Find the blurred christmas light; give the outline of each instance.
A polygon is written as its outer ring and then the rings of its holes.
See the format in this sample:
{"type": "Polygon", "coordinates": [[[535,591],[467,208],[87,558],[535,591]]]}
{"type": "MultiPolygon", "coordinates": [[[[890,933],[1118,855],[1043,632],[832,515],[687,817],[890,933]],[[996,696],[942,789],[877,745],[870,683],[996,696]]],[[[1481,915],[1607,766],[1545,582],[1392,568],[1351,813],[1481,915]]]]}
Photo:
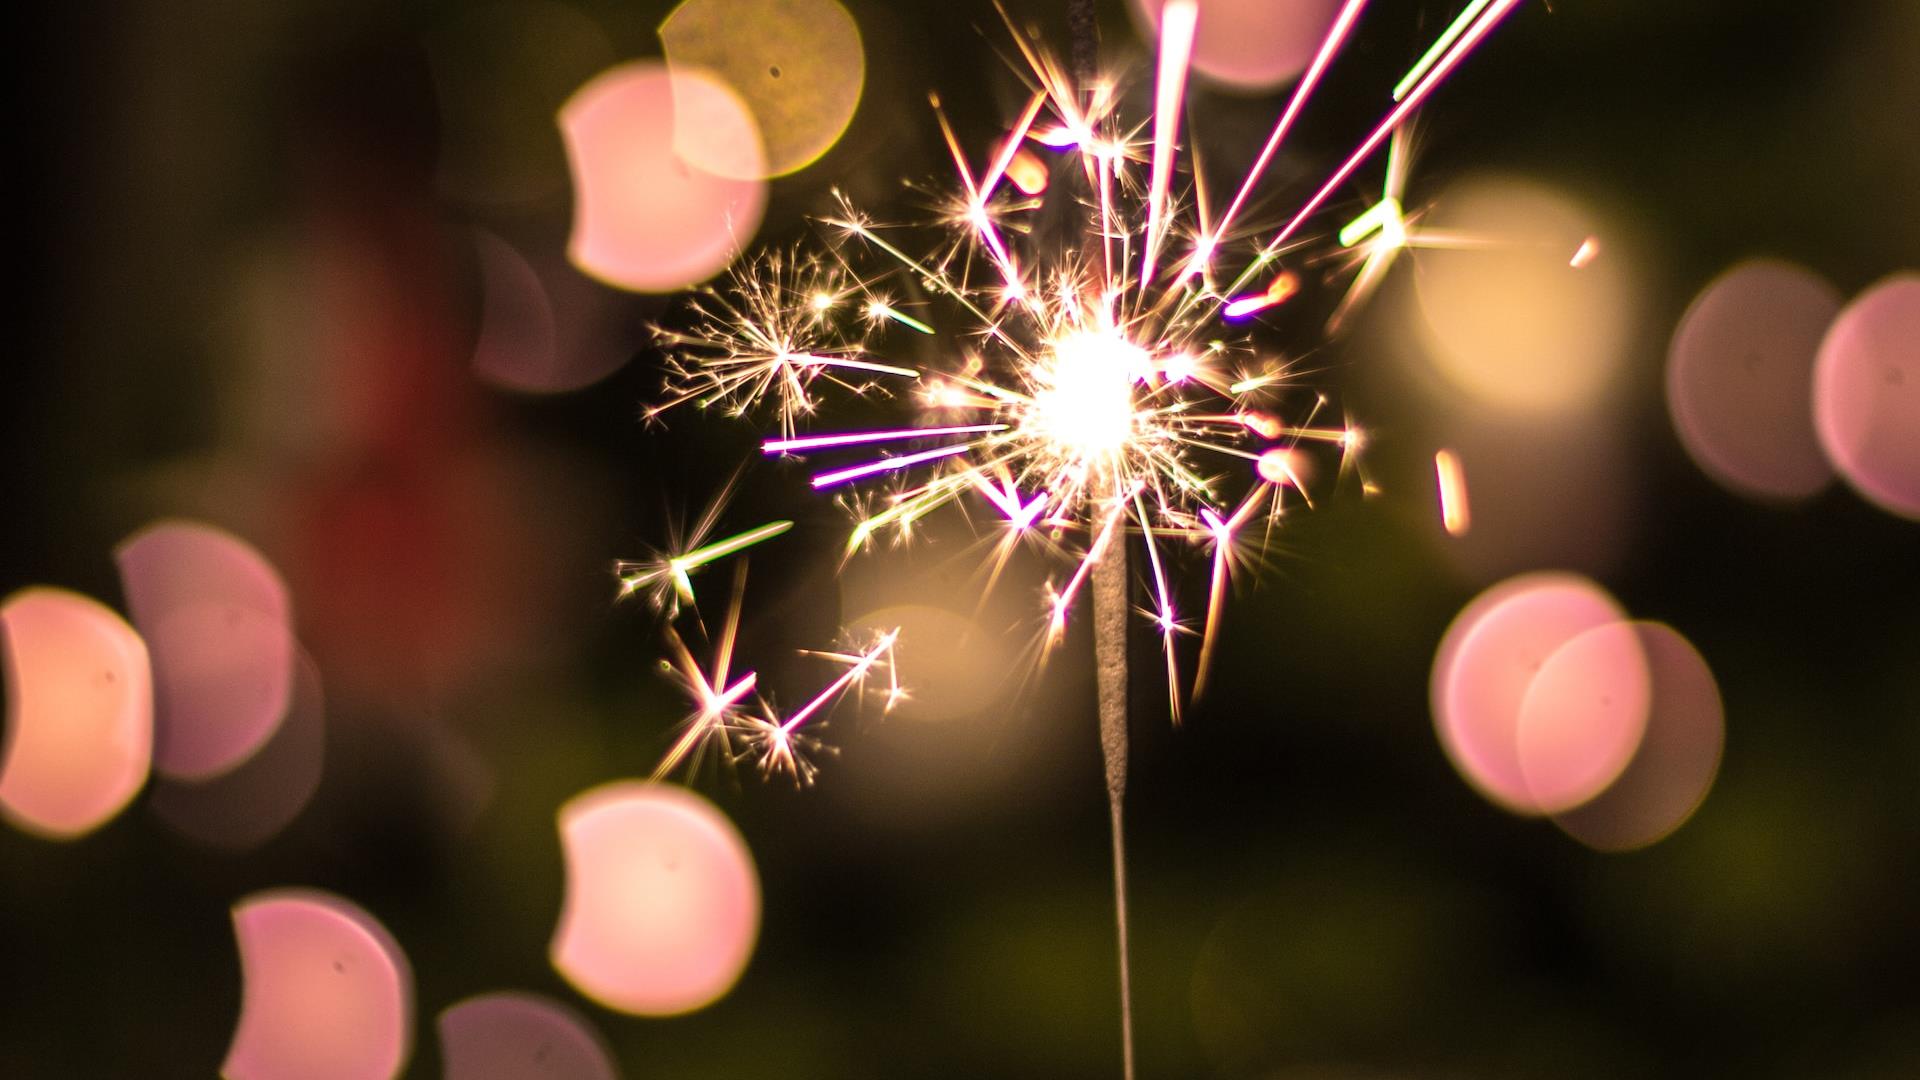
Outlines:
{"type": "Polygon", "coordinates": [[[1713,479],[1737,493],[1763,499],[1788,500],[1810,497],[1830,484],[1833,472],[1822,454],[1814,426],[1812,400],[1813,369],[1822,338],[1841,307],[1840,295],[1829,283],[1802,267],[1776,260],[1750,260],[1723,272],[1700,292],[1676,326],[1668,351],[1666,378],[1667,401],[1677,435],[1692,458],[1713,479]]]}
{"type": "Polygon", "coordinates": [[[734,827],[709,802],[681,787],[617,781],[578,795],[559,810],[558,824],[567,877],[564,905],[550,947],[551,964],[576,989],[607,1007],[636,1015],[665,1016],[696,1010],[721,997],[732,987],[752,954],[760,919],[760,888],[751,855],[734,827]]]}
{"type": "Polygon", "coordinates": [[[1618,777],[1590,802],[1553,816],[1556,825],[1583,843],[1602,851],[1629,851],[1656,843],[1683,825],[1702,804],[1716,777],[1726,739],[1722,701],[1714,675],[1697,649],[1678,632],[1662,624],[1637,621],[1623,626],[1635,636],[1638,654],[1644,659],[1649,679],[1649,702],[1644,734],[1635,753],[1618,777]]]}
{"type": "MultiPolygon", "coordinates": [[[[1201,0],[1196,6],[1200,15],[1193,45],[1192,70],[1220,85],[1243,92],[1252,93],[1271,91],[1297,75],[1308,65],[1333,19],[1338,0],[1303,0],[1279,5],[1265,0],[1201,0]]],[[[1144,37],[1164,43],[1164,32],[1159,32],[1167,10],[1180,0],[1130,0],[1129,7],[1144,37]]]]}
{"type": "Polygon", "coordinates": [[[52,839],[73,839],[92,831],[118,814],[147,780],[153,745],[153,696],[147,649],[136,631],[110,609],[84,596],[61,589],[38,587],[19,591],[0,603],[0,669],[4,669],[7,713],[4,750],[0,752],[0,816],[26,831],[52,839]]]}
{"type": "Polygon", "coordinates": [[[1613,258],[1571,266],[1567,256],[1595,231],[1592,212],[1561,193],[1527,180],[1482,176],[1460,182],[1444,193],[1414,231],[1416,296],[1428,352],[1440,376],[1479,403],[1523,417],[1561,416],[1592,405],[1616,379],[1624,353],[1632,306],[1625,262],[1613,258]]]}
{"type": "Polygon", "coordinates": [[[1863,497],[1893,514],[1920,521],[1920,274],[1901,273],[1872,286],[1846,306],[1823,339],[1814,374],[1814,415],[1821,444],[1836,471],[1863,497]]]}
{"type": "Polygon", "coordinates": [[[518,992],[497,992],[468,998],[442,1011],[437,1022],[445,1080],[617,1080],[620,1074],[602,1037],[577,1011],[541,995],[518,992]]]}
{"type": "Polygon", "coordinates": [[[641,292],[670,292],[695,284],[724,269],[753,237],[765,206],[765,182],[758,177],[761,148],[754,118],[731,89],[713,77],[693,71],[672,72],[656,62],[641,61],[610,68],[578,90],[558,114],[574,183],[574,220],[568,252],[578,269],[613,286],[641,292]],[[726,174],[695,165],[683,157],[677,137],[681,131],[697,131],[706,159],[730,162],[726,174]]]}
{"type": "Polygon", "coordinates": [[[693,165],[722,176],[754,180],[793,173],[817,160],[838,141],[855,114],[865,82],[865,56],[858,24],[837,0],[683,0],[662,22],[658,31],[670,72],[715,78],[727,86],[751,115],[760,143],[751,159],[742,159],[735,147],[710,138],[697,111],[682,111],[676,129],[675,148],[693,165]]]}
{"type": "Polygon", "coordinates": [[[401,1074],[412,1047],[413,980],[406,956],[378,920],[342,897],[315,889],[280,889],[252,894],[233,906],[232,919],[242,973],[240,1017],[220,1075],[236,1080],[388,1080],[401,1074]]]}
{"type": "Polygon", "coordinates": [[[203,780],[231,770],[251,757],[278,729],[291,703],[297,651],[288,589],[277,570],[256,548],[225,530],[199,522],[172,520],[149,525],[122,542],[115,552],[132,620],[147,642],[152,661],[155,699],[154,769],[179,779],[203,780]]]}
{"type": "Polygon", "coordinates": [[[155,783],[146,801],[159,820],[195,843],[225,851],[249,851],[269,841],[302,813],[320,785],[325,763],[326,723],[324,696],[317,667],[307,655],[297,657],[290,705],[271,737],[257,751],[229,771],[210,778],[186,780],[161,776],[155,783]]]}
{"type": "MultiPolygon", "coordinates": [[[[1606,592],[1586,578],[1564,573],[1534,573],[1512,578],[1480,594],[1451,622],[1435,654],[1430,687],[1432,714],[1441,745],[1460,774],[1491,801],[1516,813],[1532,815],[1567,806],[1544,805],[1531,780],[1521,741],[1524,709],[1537,675],[1561,647],[1587,631],[1626,621],[1626,614],[1606,592]]],[[[1544,723],[1556,719],[1543,713],[1544,723]]]]}
{"type": "Polygon", "coordinates": [[[1516,722],[1515,750],[1532,808],[1545,815],[1567,810],[1588,802],[1612,785],[1635,755],[1645,733],[1652,694],[1648,664],[1633,625],[1615,621],[1583,631],[1555,648],[1531,677],[1521,700],[1516,722]]]}

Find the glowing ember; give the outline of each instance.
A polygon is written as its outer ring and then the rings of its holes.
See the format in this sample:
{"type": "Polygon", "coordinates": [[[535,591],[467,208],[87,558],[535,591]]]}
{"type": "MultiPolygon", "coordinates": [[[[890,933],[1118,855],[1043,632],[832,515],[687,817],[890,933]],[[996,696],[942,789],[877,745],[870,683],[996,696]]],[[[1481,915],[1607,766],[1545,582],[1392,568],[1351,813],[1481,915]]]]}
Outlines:
{"type": "Polygon", "coordinates": [[[1262,479],[1271,484],[1282,484],[1291,483],[1300,487],[1298,465],[1294,451],[1281,448],[1275,448],[1262,453],[1256,463],[1256,470],[1262,479]]]}
{"type": "Polygon", "coordinates": [[[572,798],[558,813],[558,828],[567,871],[564,904],[549,948],[551,964],[575,988],[604,1006],[637,1015],[668,1016],[701,1008],[724,995],[741,974],[753,952],[762,910],[759,883],[750,852],[732,824],[706,800],[682,788],[625,781],[603,785],[572,798]]]}
{"type": "Polygon", "coordinates": [[[1471,526],[1465,472],[1459,458],[1453,451],[1444,449],[1436,452],[1435,459],[1443,526],[1450,535],[1463,536],[1471,526]]]}

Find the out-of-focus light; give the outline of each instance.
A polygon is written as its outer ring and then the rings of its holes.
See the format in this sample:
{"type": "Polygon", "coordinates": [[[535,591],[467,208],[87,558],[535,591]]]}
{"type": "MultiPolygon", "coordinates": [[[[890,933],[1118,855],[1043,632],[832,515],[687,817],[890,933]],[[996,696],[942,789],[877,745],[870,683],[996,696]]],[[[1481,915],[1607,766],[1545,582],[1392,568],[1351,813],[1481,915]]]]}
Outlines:
{"type": "Polygon", "coordinates": [[[1306,458],[1298,451],[1290,448],[1274,447],[1261,452],[1256,462],[1256,472],[1267,483],[1279,485],[1284,484],[1304,489],[1306,478],[1302,475],[1307,466],[1306,458]]]}
{"type": "Polygon", "coordinates": [[[1112,453],[1124,445],[1131,436],[1136,419],[1131,385],[1151,364],[1144,351],[1116,333],[1079,332],[1058,342],[1043,374],[1044,385],[1035,395],[1034,419],[1045,429],[1037,434],[1088,458],[1112,453]]]}
{"type": "Polygon", "coordinates": [[[481,318],[472,362],[476,373],[483,379],[508,388],[535,392],[574,389],[573,380],[562,378],[557,386],[554,376],[559,357],[553,307],[537,272],[512,245],[487,231],[475,229],[472,236],[482,284],[481,318]]]}
{"type": "Polygon", "coordinates": [[[603,1040],[584,1017],[558,1002],[532,993],[500,992],[466,998],[440,1014],[438,1024],[445,1080],[617,1080],[619,1073],[603,1040]]]}
{"type": "Polygon", "coordinates": [[[1569,266],[1576,269],[1586,266],[1599,256],[1601,252],[1601,247],[1596,237],[1588,236],[1581,244],[1569,260],[1569,266]]]}
{"type": "Polygon", "coordinates": [[[221,1075],[236,1080],[378,1080],[398,1076],[411,1052],[413,979],[405,955],[380,923],[362,909],[337,895],[312,889],[281,889],[252,894],[234,906],[232,916],[242,971],[241,1013],[221,1075]]]}
{"type": "Polygon", "coordinates": [[[1814,417],[1821,444],[1833,466],[1860,495],[1891,513],[1920,521],[1920,274],[1904,273],[1878,283],[1847,304],[1822,341],[1814,375],[1814,417]]]}
{"type": "Polygon", "coordinates": [[[1648,664],[1632,625],[1615,621],[1579,633],[1552,652],[1535,673],[1521,701],[1516,732],[1516,753],[1531,802],[1536,811],[1549,814],[1585,804],[1614,782],[1636,752],[1645,731],[1651,694],[1648,664]]]}
{"type": "MultiPolygon", "coordinates": [[[[1291,0],[1285,4],[1269,0],[1201,0],[1191,62],[1193,70],[1229,88],[1252,92],[1271,90],[1300,74],[1316,54],[1334,18],[1338,0],[1291,0]]],[[[1142,37],[1151,42],[1157,33],[1165,0],[1131,0],[1130,8],[1142,37]]]]}
{"type": "Polygon", "coordinates": [[[460,204],[479,207],[526,207],[560,195],[568,182],[564,153],[551,125],[555,110],[581,82],[614,63],[618,55],[603,29],[573,4],[556,0],[496,0],[458,9],[429,30],[424,40],[438,107],[439,191],[460,204]]]}
{"type": "Polygon", "coordinates": [[[707,801],[681,787],[618,781],[585,792],[565,804],[557,815],[567,876],[564,904],[549,950],[554,968],[583,994],[610,1008],[639,1015],[674,1015],[702,1008],[728,993],[753,952],[760,916],[760,888],[750,853],[733,825],[707,801]]]}
{"type": "Polygon", "coordinates": [[[1810,407],[1814,364],[1822,338],[1840,307],[1839,293],[1824,280],[1802,267],[1779,260],[1752,260],[1726,271],[1701,291],[1678,324],[1669,348],[1666,384],[1668,404],[1679,439],[1703,471],[1734,492],[1754,497],[1787,500],[1809,497],[1828,485],[1833,474],[1820,450],[1810,407]]]}
{"type": "Polygon", "coordinates": [[[607,340],[605,318],[594,300],[606,295],[596,284],[574,277],[572,283],[557,282],[559,293],[552,292],[538,269],[514,246],[488,231],[474,229],[473,240],[482,285],[481,316],[472,362],[476,375],[495,386],[524,393],[564,393],[593,384],[623,366],[632,352],[607,340]],[[564,310],[556,310],[556,300],[571,301],[564,310]]]}
{"type": "Polygon", "coordinates": [[[915,524],[915,542],[886,560],[853,560],[833,580],[848,642],[859,643],[899,630],[892,660],[904,697],[888,701],[889,683],[875,684],[870,716],[885,710],[884,722],[865,724],[857,739],[829,738],[844,751],[832,759],[845,809],[880,838],[904,839],[935,828],[989,829],[1072,796],[1047,780],[1073,758],[1077,743],[1069,726],[1023,724],[1021,717],[1072,712],[1074,678],[1091,678],[1091,650],[1059,651],[1049,663],[1068,667],[1041,680],[1031,679],[1024,633],[1034,597],[1048,595],[1048,566],[1023,556],[1048,514],[1043,492],[1001,488],[996,496],[984,482],[974,493],[979,512],[973,521],[938,514],[915,524]],[[980,549],[984,580],[941,552],[980,549]]]}
{"type": "Polygon", "coordinates": [[[1465,472],[1459,457],[1452,450],[1442,449],[1435,453],[1436,475],[1443,527],[1451,536],[1462,536],[1469,530],[1471,521],[1465,472]]]}
{"type": "Polygon", "coordinates": [[[1629,290],[1622,260],[1615,258],[1570,268],[1566,254],[1593,232],[1592,214],[1566,196],[1531,182],[1506,178],[1482,178],[1461,183],[1445,192],[1421,223],[1415,257],[1417,298],[1432,363],[1449,382],[1479,401],[1506,410],[1535,415],[1590,407],[1617,372],[1631,318],[1629,290]]]}
{"type": "Polygon", "coordinates": [[[893,659],[908,693],[887,712],[894,722],[944,722],[976,715],[995,703],[1005,691],[1015,660],[1000,637],[984,629],[975,620],[945,608],[924,604],[884,606],[847,622],[848,633],[857,640],[864,634],[900,632],[893,659]]]}
{"type": "Polygon", "coordinates": [[[147,778],[152,749],[152,692],[147,651],[138,634],[115,613],[89,598],[60,589],[37,587],[17,592],[0,605],[0,662],[8,695],[4,750],[0,748],[0,814],[21,829],[52,839],[71,839],[90,832],[120,812],[147,778]]]}
{"type": "Polygon", "coordinates": [[[1691,643],[1671,628],[1659,623],[1636,622],[1626,625],[1636,637],[1649,674],[1651,695],[1645,733],[1634,756],[1617,779],[1592,802],[1553,817],[1556,823],[1571,836],[1601,851],[1627,851],[1651,845],[1676,831],[1703,803],[1717,772],[1726,736],[1722,702],[1712,671],[1691,643]]]}
{"type": "Polygon", "coordinates": [[[1007,168],[1007,177],[1022,193],[1030,196],[1039,195],[1046,190],[1050,177],[1046,164],[1030,151],[1023,148],[1016,151],[1007,168]]]}
{"type": "Polygon", "coordinates": [[[278,572],[253,546],[223,530],[197,521],[164,521],[146,527],[123,541],[115,553],[129,610],[151,653],[155,702],[153,764],[157,773],[178,778],[201,779],[231,770],[260,749],[279,726],[291,701],[295,648],[288,591],[278,572]]]}
{"type": "Polygon", "coordinates": [[[735,93],[754,119],[765,151],[749,159],[713,137],[699,113],[682,109],[675,145],[686,161],[721,176],[756,179],[793,173],[818,159],[842,136],[856,111],[864,83],[865,63],[861,36],[855,20],[837,0],[684,0],[660,25],[659,32],[669,68],[677,74],[688,71],[712,73],[735,93]]]}
{"type": "Polygon", "coordinates": [[[157,616],[190,603],[211,602],[257,611],[283,621],[291,621],[291,604],[287,587],[274,566],[252,545],[227,531],[199,521],[163,520],[146,526],[123,540],[113,553],[136,621],[146,610],[157,616]]]}
{"type": "Polygon", "coordinates": [[[670,73],[660,62],[639,61],[610,68],[577,91],[558,114],[573,179],[575,212],[568,252],[578,269],[609,284],[640,292],[670,292],[705,279],[726,267],[751,240],[759,225],[767,196],[763,180],[719,175],[691,163],[675,151],[676,114],[684,124],[696,124],[712,157],[724,146],[736,173],[758,172],[761,149],[753,118],[731,89],[714,77],[690,69],[670,73]]]}
{"type": "Polygon", "coordinates": [[[1444,751],[1462,776],[1491,801],[1518,814],[1538,814],[1543,810],[1521,760],[1521,710],[1536,676],[1562,645],[1595,628],[1626,620],[1623,611],[1601,587],[1578,575],[1545,571],[1513,577],[1481,593],[1451,622],[1437,650],[1430,680],[1430,701],[1437,733],[1444,751]]]}
{"type": "Polygon", "coordinates": [[[281,832],[306,806],[319,785],[324,765],[325,729],[324,703],[319,674],[312,661],[303,655],[296,662],[292,700],[283,722],[259,751],[231,771],[205,781],[158,780],[148,797],[147,804],[164,823],[196,843],[227,851],[252,850],[281,832]]]}
{"type": "Polygon", "coordinates": [[[1282,271],[1269,284],[1263,293],[1250,294],[1234,299],[1225,306],[1222,313],[1225,318],[1232,320],[1244,319],[1260,311],[1284,302],[1296,294],[1299,287],[1299,278],[1290,271],[1282,271]]]}

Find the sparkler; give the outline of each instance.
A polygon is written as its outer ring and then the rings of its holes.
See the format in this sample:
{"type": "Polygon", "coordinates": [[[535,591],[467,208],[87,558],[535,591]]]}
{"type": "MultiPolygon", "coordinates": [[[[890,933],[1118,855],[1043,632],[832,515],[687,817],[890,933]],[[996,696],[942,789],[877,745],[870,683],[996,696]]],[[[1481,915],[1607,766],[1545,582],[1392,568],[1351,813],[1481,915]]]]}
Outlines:
{"type": "MultiPolygon", "coordinates": [[[[1172,717],[1206,683],[1232,573],[1293,502],[1308,503],[1306,463],[1315,453],[1337,457],[1336,478],[1358,471],[1363,434],[1350,423],[1322,419],[1326,399],[1302,390],[1295,360],[1259,351],[1233,323],[1283,308],[1299,293],[1304,227],[1384,144],[1390,144],[1385,192],[1337,236],[1358,271],[1333,324],[1373,289],[1396,252],[1424,240],[1402,213],[1407,158],[1403,126],[1521,0],[1472,0],[1389,94],[1382,118],[1273,235],[1253,246],[1240,226],[1267,169],[1356,28],[1367,0],[1345,0],[1251,168],[1222,208],[1193,164],[1180,182],[1184,93],[1200,10],[1196,0],[1167,0],[1162,9],[1151,117],[1137,125],[1122,117],[1119,87],[1092,69],[1089,0],[1075,0],[1076,62],[1071,72],[1009,20],[1030,96],[1006,135],[977,160],[932,102],[957,178],[930,244],[911,230],[876,223],[844,197],[823,224],[831,240],[825,255],[762,255],[696,301],[692,328],[658,332],[670,358],[666,394],[648,415],[688,405],[767,417],[778,432],[762,453],[806,462],[814,490],[834,491],[856,517],[846,545],[849,556],[888,536],[904,540],[921,518],[954,505],[998,521],[993,567],[1025,545],[1066,554],[1067,566],[1047,597],[1046,649],[1058,644],[1080,592],[1091,591],[1101,724],[1113,832],[1126,1070],[1132,1073],[1121,805],[1126,781],[1125,644],[1129,550],[1137,540],[1148,568],[1145,610],[1160,640],[1172,717]],[[893,428],[805,432],[831,399],[888,397],[908,404],[912,419],[893,428]],[[1196,553],[1209,564],[1207,598],[1195,617],[1177,610],[1173,568],[1196,553]],[[910,363],[893,352],[902,332],[935,361],[910,363]],[[1180,638],[1199,638],[1192,671],[1182,670],[1180,638]],[[1048,208],[1074,198],[1067,234],[1048,208]]],[[[728,684],[724,649],[707,676],[678,647],[678,668],[700,708],[664,768],[686,757],[679,745],[737,732],[766,770],[812,775],[795,761],[795,730],[834,696],[883,667],[892,675],[893,634],[866,650],[836,655],[845,672],[786,721],[736,709],[751,677],[728,684]]],[[[658,563],[633,579],[683,595],[693,567],[771,537],[777,523],[658,563]]]]}

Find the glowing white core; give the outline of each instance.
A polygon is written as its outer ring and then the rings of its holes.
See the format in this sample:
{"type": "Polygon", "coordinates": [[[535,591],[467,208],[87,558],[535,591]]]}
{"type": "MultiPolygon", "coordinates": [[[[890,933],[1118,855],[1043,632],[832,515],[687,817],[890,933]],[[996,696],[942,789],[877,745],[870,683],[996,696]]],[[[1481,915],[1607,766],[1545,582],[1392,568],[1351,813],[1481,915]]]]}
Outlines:
{"type": "Polygon", "coordinates": [[[1065,451],[1083,457],[1107,456],[1121,448],[1133,434],[1135,419],[1132,386],[1136,377],[1148,369],[1147,353],[1113,332],[1081,332],[1058,341],[1034,399],[1031,426],[1040,436],[1059,445],[1065,451]]]}

